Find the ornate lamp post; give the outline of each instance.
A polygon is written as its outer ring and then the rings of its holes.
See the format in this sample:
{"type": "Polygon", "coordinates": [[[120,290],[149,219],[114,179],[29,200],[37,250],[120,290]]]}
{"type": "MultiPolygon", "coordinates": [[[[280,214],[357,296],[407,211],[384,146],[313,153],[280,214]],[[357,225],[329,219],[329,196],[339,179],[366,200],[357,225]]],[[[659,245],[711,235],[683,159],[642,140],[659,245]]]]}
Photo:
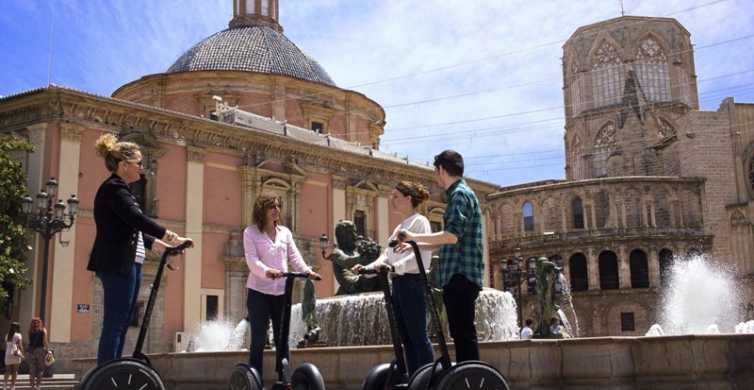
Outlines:
{"type": "Polygon", "coordinates": [[[522,267],[523,263],[520,257],[514,257],[509,259],[504,263],[503,276],[503,282],[505,290],[514,292],[517,300],[518,318],[521,326],[523,323],[523,300],[521,288],[522,276],[523,276],[522,267]]]}
{"type": "Polygon", "coordinates": [[[322,234],[319,239],[319,244],[321,252],[323,258],[325,258],[325,252],[329,244],[329,239],[327,235],[326,234],[322,234]]]}
{"type": "Polygon", "coordinates": [[[40,304],[39,316],[44,322],[45,318],[49,248],[50,240],[58,233],[71,227],[74,223],[78,211],[79,201],[74,193],[67,201],[67,214],[65,204],[61,198],[55,201],[58,187],[58,182],[52,177],[46,184],[45,190],[36,195],[36,204],[30,196],[23,197],[23,212],[26,218],[26,226],[40,234],[44,238],[43,257],[43,267],[40,304]]]}

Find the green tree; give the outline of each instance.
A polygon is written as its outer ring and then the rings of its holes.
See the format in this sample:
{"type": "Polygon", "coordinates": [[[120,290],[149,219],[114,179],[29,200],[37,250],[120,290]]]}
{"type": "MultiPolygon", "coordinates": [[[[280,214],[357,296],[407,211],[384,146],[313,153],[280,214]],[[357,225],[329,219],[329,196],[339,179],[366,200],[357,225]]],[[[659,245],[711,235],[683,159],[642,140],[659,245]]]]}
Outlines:
{"type": "Polygon", "coordinates": [[[5,308],[8,302],[10,288],[20,289],[26,287],[29,282],[26,277],[27,269],[25,265],[25,260],[30,248],[26,231],[24,224],[25,218],[22,212],[22,199],[27,193],[25,172],[21,162],[14,158],[14,154],[29,152],[33,151],[33,145],[18,136],[0,136],[0,307],[5,308]]]}

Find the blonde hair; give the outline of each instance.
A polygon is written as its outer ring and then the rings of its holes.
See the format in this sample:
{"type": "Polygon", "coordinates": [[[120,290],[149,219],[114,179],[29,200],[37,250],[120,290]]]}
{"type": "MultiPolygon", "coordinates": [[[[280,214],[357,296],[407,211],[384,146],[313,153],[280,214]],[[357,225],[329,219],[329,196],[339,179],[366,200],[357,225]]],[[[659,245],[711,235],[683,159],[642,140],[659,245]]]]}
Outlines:
{"type": "Polygon", "coordinates": [[[131,142],[121,141],[119,142],[117,137],[114,135],[109,133],[105,133],[96,141],[95,146],[97,152],[105,161],[106,168],[111,172],[116,172],[119,161],[126,161],[136,159],[136,153],[141,151],[139,145],[131,142]]]}

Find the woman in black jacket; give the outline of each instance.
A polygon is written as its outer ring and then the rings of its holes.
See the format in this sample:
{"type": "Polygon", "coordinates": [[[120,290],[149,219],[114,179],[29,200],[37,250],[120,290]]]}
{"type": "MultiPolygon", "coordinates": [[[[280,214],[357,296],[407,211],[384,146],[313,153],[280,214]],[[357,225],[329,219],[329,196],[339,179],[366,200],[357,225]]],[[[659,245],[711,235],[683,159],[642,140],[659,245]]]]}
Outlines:
{"type": "Polygon", "coordinates": [[[101,281],[104,292],[104,315],[97,357],[98,366],[121,357],[126,334],[138,293],[141,279],[141,267],[144,261],[146,249],[154,249],[160,251],[169,246],[178,245],[188,240],[157,224],[143,214],[128,185],[139,180],[142,166],[142,156],[138,145],[130,142],[119,142],[115,136],[109,133],[101,136],[96,143],[97,152],[104,159],[111,176],[102,183],[97,192],[94,202],[94,216],[96,227],[96,236],[87,269],[94,272],[101,281]]]}

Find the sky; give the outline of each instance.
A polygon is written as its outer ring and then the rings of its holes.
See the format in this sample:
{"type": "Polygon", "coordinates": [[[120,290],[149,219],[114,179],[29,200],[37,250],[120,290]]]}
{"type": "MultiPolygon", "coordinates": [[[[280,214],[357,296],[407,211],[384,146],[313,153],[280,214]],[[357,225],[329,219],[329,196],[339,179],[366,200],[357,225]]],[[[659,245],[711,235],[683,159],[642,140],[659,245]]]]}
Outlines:
{"type": "MultiPolygon", "coordinates": [[[[280,0],[280,21],[287,37],[322,65],[339,87],[360,91],[386,108],[386,125],[380,149],[425,163],[441,150],[452,148],[464,154],[467,176],[504,186],[549,179],[564,179],[563,112],[561,59],[563,42],[580,26],[620,16],[620,0],[299,0],[280,0]]],[[[182,53],[206,37],[225,28],[232,16],[232,0],[0,0],[0,95],[9,95],[54,83],[107,97],[119,86],[148,74],[164,72],[182,53]]],[[[626,15],[675,17],[691,34],[702,110],[716,110],[724,97],[733,96],[739,102],[754,102],[754,3],[750,0],[623,0],[626,15]]]]}

